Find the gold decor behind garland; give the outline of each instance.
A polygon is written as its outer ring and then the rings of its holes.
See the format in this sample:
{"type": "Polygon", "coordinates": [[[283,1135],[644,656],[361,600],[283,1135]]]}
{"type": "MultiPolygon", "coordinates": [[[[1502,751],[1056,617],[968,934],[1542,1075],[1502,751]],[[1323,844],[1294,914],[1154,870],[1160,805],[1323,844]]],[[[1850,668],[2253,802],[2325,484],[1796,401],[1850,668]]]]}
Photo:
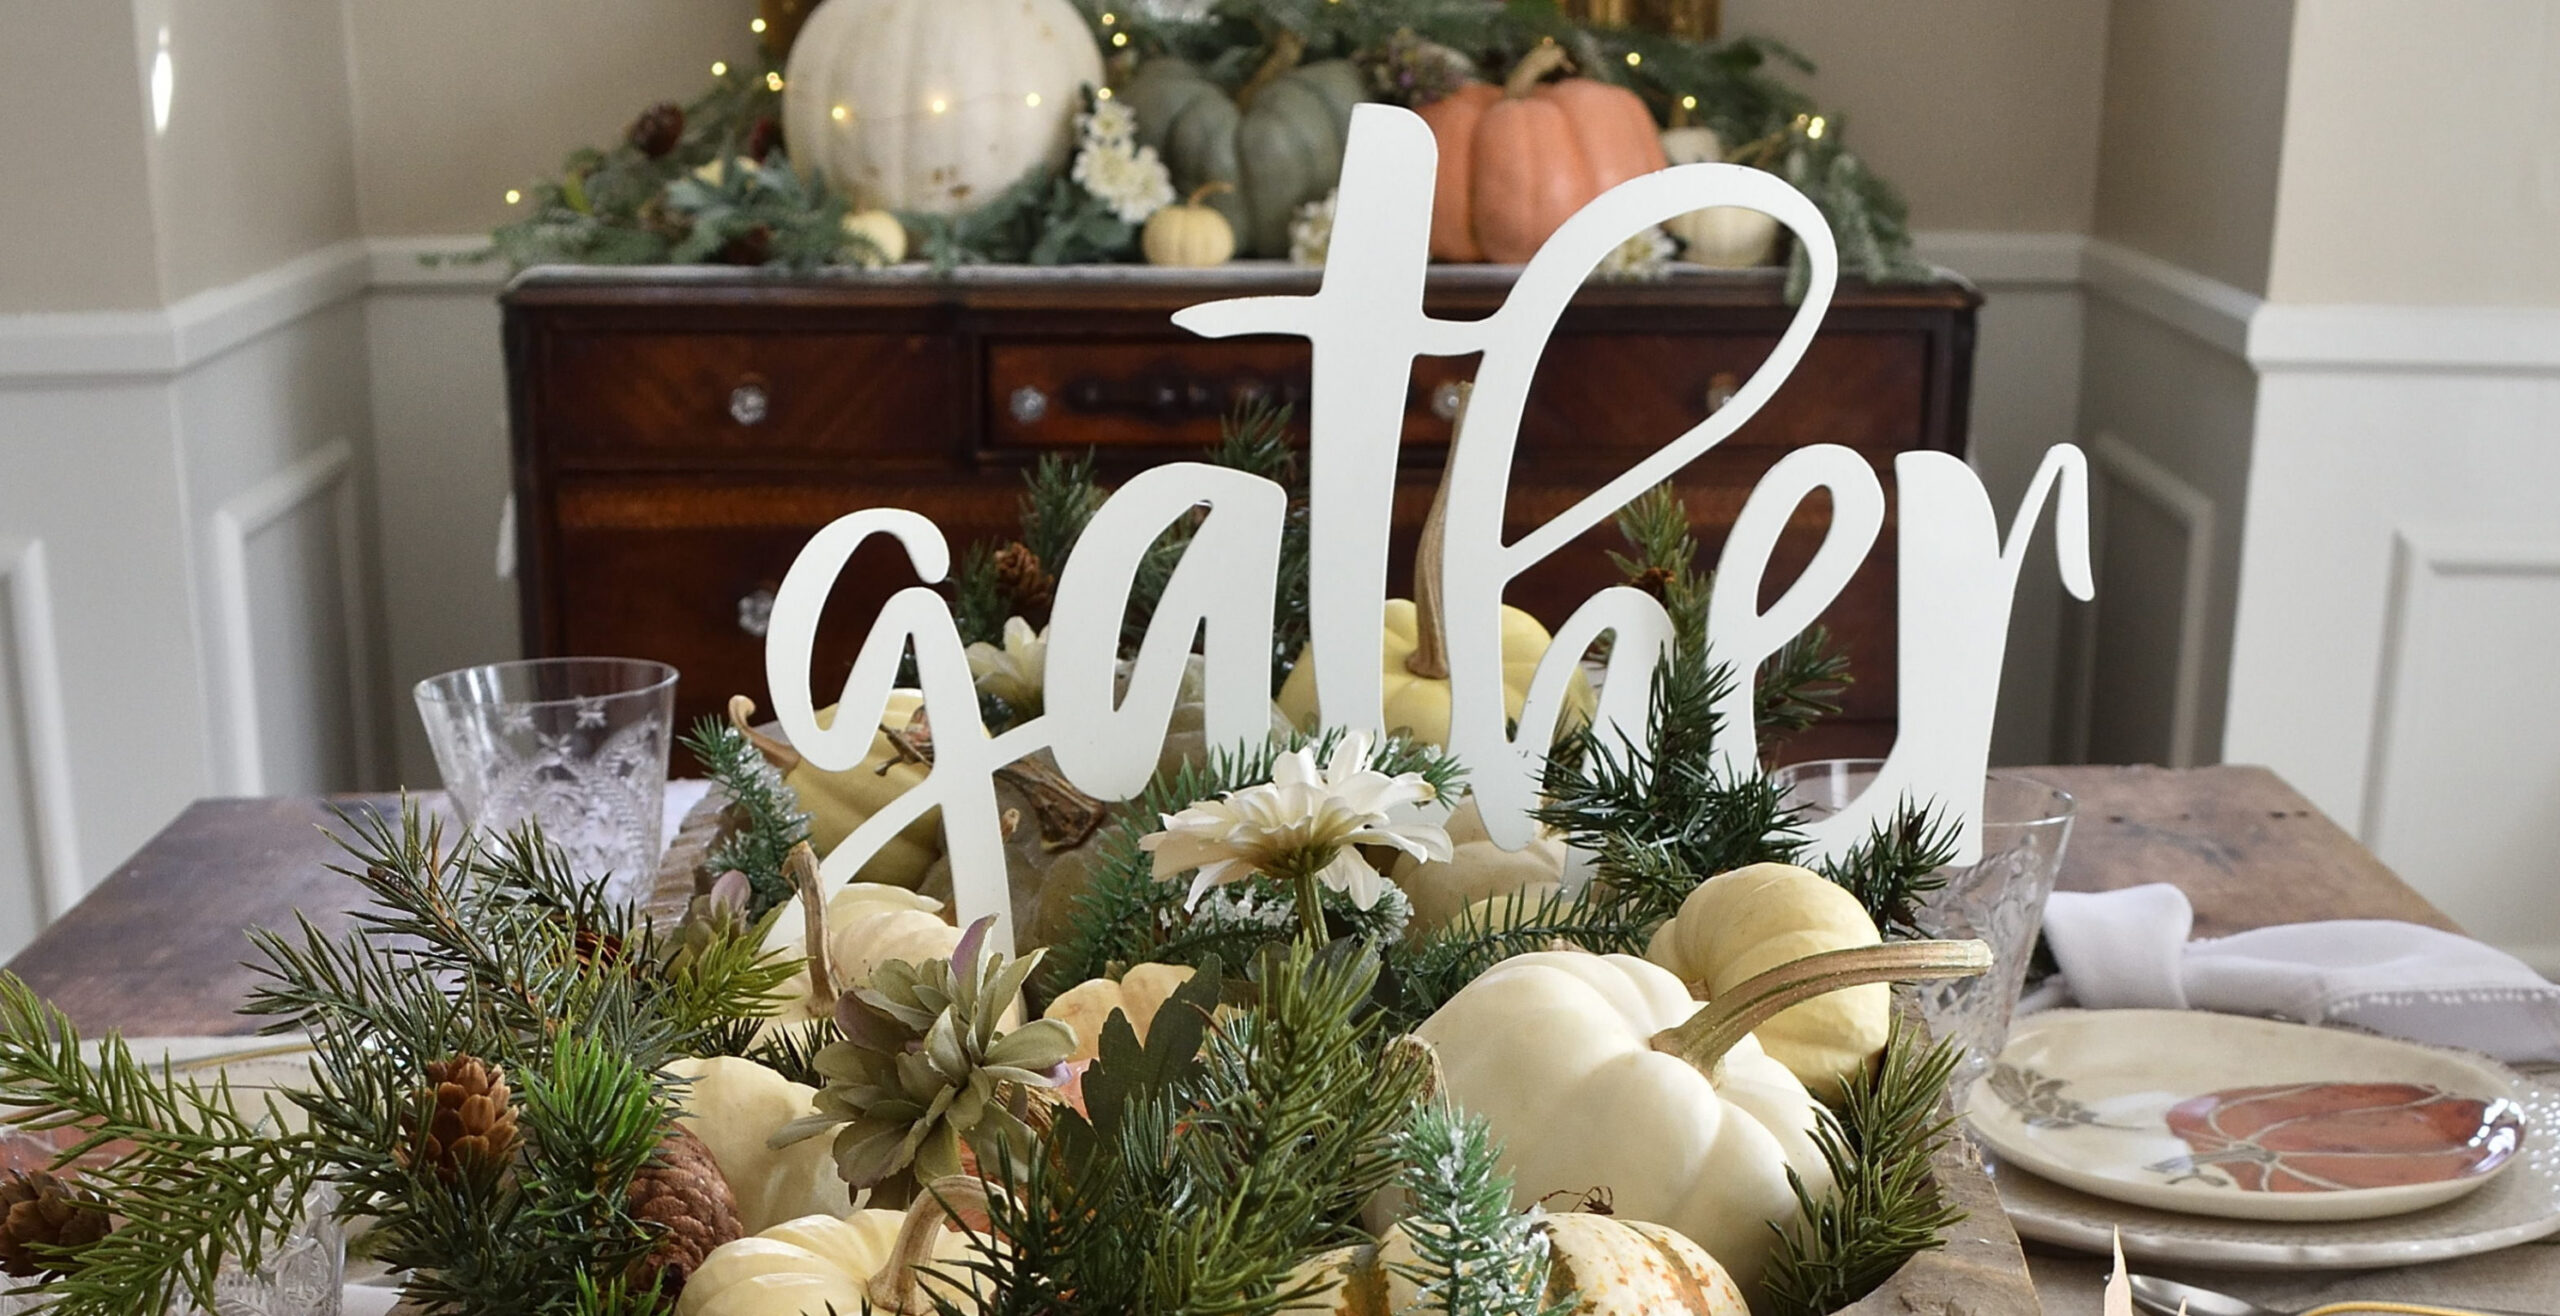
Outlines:
{"type": "Polygon", "coordinates": [[[1720,34],[1720,0],[1565,0],[1564,11],[1572,20],[1596,26],[1638,27],[1692,40],[1712,40],[1720,34]]]}

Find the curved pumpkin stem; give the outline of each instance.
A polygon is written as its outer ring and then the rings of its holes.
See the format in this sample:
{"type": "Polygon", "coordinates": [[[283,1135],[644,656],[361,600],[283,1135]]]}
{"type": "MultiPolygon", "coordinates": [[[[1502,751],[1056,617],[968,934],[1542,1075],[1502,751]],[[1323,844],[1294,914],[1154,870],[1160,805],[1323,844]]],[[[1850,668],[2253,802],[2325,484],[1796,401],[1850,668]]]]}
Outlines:
{"type": "Polygon", "coordinates": [[[820,888],[818,859],[811,845],[805,840],[794,846],[784,861],[784,871],[804,905],[804,932],[813,1003],[821,1017],[832,1014],[836,1001],[825,924],[825,901],[820,888]]]}
{"type": "Polygon", "coordinates": [[[886,1264],[872,1276],[867,1286],[871,1305],[886,1314],[933,1311],[933,1304],[922,1290],[922,1267],[931,1257],[945,1222],[960,1220],[966,1228],[961,1212],[973,1212],[982,1219],[991,1216],[989,1190],[983,1180],[967,1175],[949,1175],[925,1185],[909,1207],[886,1264]]]}
{"type": "Polygon", "coordinates": [[[1571,56],[1560,44],[1548,40],[1532,50],[1522,58],[1505,83],[1505,95],[1512,99],[1525,99],[1533,93],[1538,84],[1550,74],[1569,67],[1571,56]]]}
{"type": "Polygon", "coordinates": [[[1194,190],[1186,200],[1184,204],[1189,207],[1198,207],[1210,196],[1236,191],[1233,183],[1225,180],[1211,180],[1194,190]]]}
{"type": "Polygon", "coordinates": [[[1449,674],[1445,637],[1445,609],[1442,597],[1441,578],[1450,488],[1472,396],[1473,382],[1461,383],[1444,470],[1417,546],[1412,587],[1416,610],[1416,647],[1406,659],[1406,671],[1428,680],[1446,680],[1449,674]]]}
{"type": "Polygon", "coordinates": [[[1986,972],[1994,965],[1991,950],[1983,940],[1959,941],[1908,941],[1819,953],[1785,963],[1738,983],[1683,1023],[1653,1036],[1652,1049],[1677,1056],[1712,1078],[1719,1076],[1726,1054],[1759,1025],[1796,1004],[1838,990],[1878,982],[1974,977],[1986,972]]]}
{"type": "Polygon", "coordinates": [[[1290,30],[1283,29],[1274,36],[1270,52],[1238,91],[1234,99],[1239,110],[1248,108],[1262,91],[1298,67],[1303,60],[1307,49],[1304,37],[1290,30]]]}
{"type": "Polygon", "coordinates": [[[741,694],[732,696],[727,705],[728,720],[733,727],[754,746],[773,768],[786,775],[798,769],[804,762],[803,758],[787,744],[754,729],[750,722],[758,708],[750,697],[741,694]]]}

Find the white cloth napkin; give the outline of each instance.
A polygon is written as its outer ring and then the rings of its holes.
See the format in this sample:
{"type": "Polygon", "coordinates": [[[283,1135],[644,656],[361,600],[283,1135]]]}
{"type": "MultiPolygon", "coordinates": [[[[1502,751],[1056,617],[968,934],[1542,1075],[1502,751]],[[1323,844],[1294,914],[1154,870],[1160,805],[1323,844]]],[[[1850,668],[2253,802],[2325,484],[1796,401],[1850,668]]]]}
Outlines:
{"type": "Polygon", "coordinates": [[[2378,920],[2341,920],[2266,927],[2217,939],[2189,941],[2194,912],[2185,895],[2172,885],[2154,884],[2103,893],[2056,892],[2045,910],[2044,937],[2061,971],[2062,993],[2044,989],[2045,1004],[2075,1003],[2085,1008],[2188,1008],[2356,1026],[2409,1040],[2472,1050],[2515,1063],[2560,1062],[2560,990],[2518,959],[2472,939],[2415,924],[2378,920]]]}

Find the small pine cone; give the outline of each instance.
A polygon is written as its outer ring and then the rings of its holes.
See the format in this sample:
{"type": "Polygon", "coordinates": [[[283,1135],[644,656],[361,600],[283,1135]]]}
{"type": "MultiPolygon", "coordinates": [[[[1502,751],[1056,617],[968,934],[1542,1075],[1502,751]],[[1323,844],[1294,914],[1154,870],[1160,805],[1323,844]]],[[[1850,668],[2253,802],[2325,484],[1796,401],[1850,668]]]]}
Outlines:
{"type": "Polygon", "coordinates": [[[677,103],[670,101],[655,104],[638,116],[628,129],[626,136],[630,145],[651,159],[663,158],[679,145],[685,125],[684,111],[677,103]]]}
{"type": "Polygon", "coordinates": [[[447,1061],[430,1063],[425,1069],[435,1106],[416,1154],[448,1183],[464,1173],[504,1166],[513,1156],[519,1142],[518,1124],[503,1070],[464,1054],[447,1061]]]}
{"type": "Polygon", "coordinates": [[[629,1278],[636,1288],[674,1296],[713,1250],[744,1235],[733,1192],[721,1174],[707,1147],[688,1131],[672,1124],[655,1163],[644,1169],[632,1180],[629,1195],[633,1216],[665,1230],[654,1250],[633,1264],[629,1278]]]}
{"type": "Polygon", "coordinates": [[[759,118],[752,127],[744,144],[743,154],[761,164],[782,142],[781,127],[776,117],[768,115],[759,118]]]}
{"type": "Polygon", "coordinates": [[[38,1249],[80,1250],[106,1236],[113,1223],[101,1200],[52,1173],[11,1170],[0,1176],[0,1271],[20,1279],[67,1274],[79,1264],[77,1258],[38,1249]]]}
{"type": "Polygon", "coordinates": [[[715,258],[720,263],[742,266],[761,266],[772,258],[772,232],[768,226],[758,224],[734,236],[720,248],[715,258]]]}
{"type": "Polygon", "coordinates": [[[1652,566],[1647,568],[1631,582],[1635,587],[1659,601],[1667,601],[1668,588],[1675,575],[1668,567],[1652,566]]]}
{"type": "Polygon", "coordinates": [[[997,582],[1014,605],[1014,611],[1026,615],[1046,610],[1050,604],[1056,579],[1046,571],[1037,555],[1025,544],[1015,541],[998,550],[994,560],[997,582]]]}

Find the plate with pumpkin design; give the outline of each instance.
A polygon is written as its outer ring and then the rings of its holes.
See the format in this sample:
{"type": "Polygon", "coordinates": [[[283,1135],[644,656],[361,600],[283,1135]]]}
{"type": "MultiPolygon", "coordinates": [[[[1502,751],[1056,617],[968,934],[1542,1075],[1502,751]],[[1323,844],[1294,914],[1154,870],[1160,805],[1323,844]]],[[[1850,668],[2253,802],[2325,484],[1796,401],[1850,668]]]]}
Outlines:
{"type": "Polygon", "coordinates": [[[1968,1094],[1966,1117],[1977,1137],[2007,1162],[2093,1196],[2160,1210],[2244,1220],[2333,1221],[2380,1218],[2437,1206],[2475,1190],[2515,1162],[2528,1134],[2517,1090],[2508,1074],[2475,1058],[2367,1034],[2200,1011],[2056,1011],[2022,1019],[1999,1060],[1968,1094]]]}

